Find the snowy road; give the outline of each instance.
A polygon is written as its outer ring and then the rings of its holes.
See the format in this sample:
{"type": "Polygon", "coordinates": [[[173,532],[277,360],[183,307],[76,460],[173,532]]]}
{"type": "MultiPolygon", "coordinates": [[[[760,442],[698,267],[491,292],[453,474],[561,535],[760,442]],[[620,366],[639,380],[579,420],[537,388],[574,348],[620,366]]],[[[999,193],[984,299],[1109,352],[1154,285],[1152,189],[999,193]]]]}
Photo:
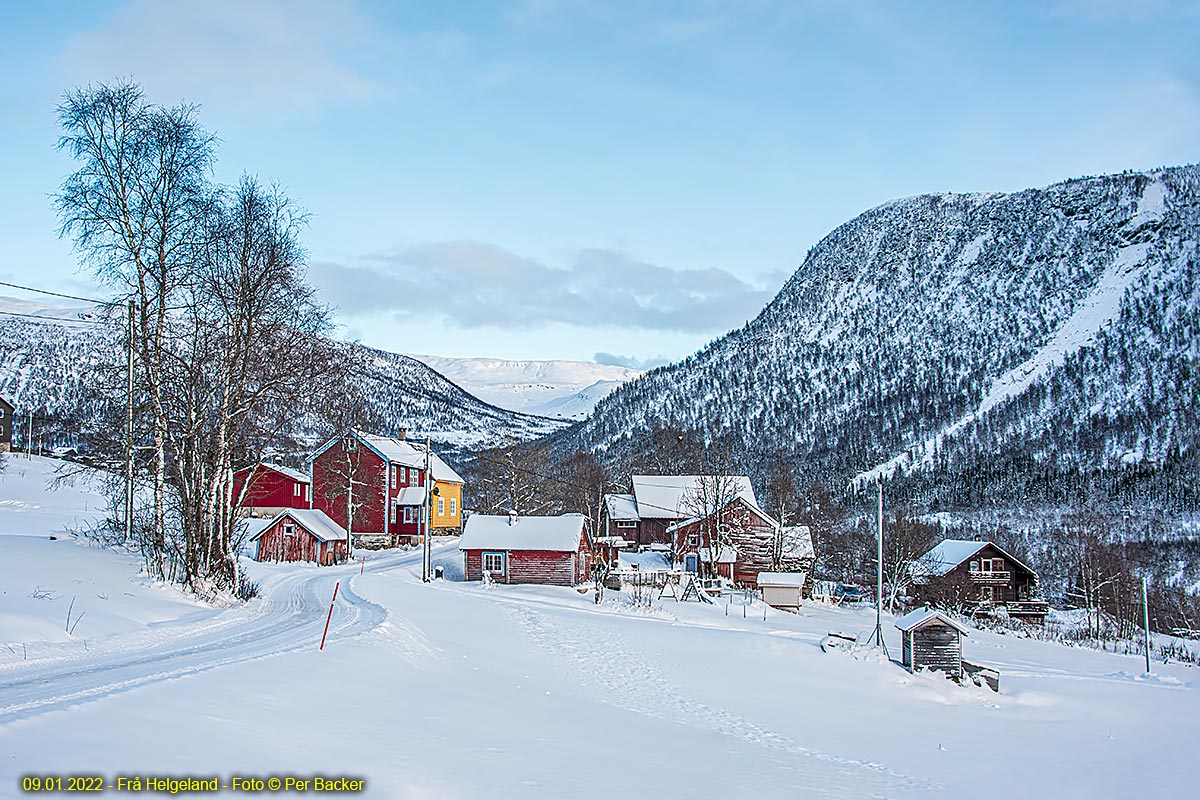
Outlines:
{"type": "MultiPolygon", "coordinates": [[[[261,581],[259,600],[243,607],[213,614],[201,622],[162,626],[142,635],[114,637],[79,654],[77,648],[67,656],[51,657],[28,663],[19,660],[0,667],[0,725],[141,687],[229,665],[317,647],[337,580],[341,582],[330,627],[330,639],[346,638],[372,630],[387,619],[387,610],[355,594],[348,579],[358,574],[361,565],[354,563],[340,567],[276,572],[261,581]]],[[[419,550],[383,555],[370,562],[373,570],[409,565],[420,562],[419,550]]]]}

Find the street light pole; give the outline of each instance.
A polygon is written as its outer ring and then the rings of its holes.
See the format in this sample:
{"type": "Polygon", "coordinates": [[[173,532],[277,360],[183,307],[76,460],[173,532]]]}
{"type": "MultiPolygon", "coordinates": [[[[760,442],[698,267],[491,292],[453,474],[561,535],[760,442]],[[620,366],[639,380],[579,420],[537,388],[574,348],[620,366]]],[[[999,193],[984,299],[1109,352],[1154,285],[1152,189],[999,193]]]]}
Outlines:
{"type": "Polygon", "coordinates": [[[1146,674],[1151,674],[1151,644],[1148,599],[1147,579],[1143,576],[1142,581],[1142,595],[1145,647],[1146,674]]]}
{"type": "Polygon", "coordinates": [[[422,580],[427,583],[431,581],[431,546],[430,537],[432,517],[432,495],[433,485],[431,475],[431,446],[430,437],[427,435],[425,458],[425,481],[424,526],[422,564],[422,580]]]}

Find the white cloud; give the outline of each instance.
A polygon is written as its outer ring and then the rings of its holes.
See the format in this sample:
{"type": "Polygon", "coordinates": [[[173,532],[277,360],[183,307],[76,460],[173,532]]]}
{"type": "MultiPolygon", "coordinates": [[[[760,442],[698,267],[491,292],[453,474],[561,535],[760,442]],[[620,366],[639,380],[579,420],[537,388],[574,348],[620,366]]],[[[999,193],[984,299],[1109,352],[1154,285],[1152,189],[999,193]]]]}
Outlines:
{"type": "Polygon", "coordinates": [[[71,82],[84,84],[130,76],[143,85],[153,98],[168,105],[180,99],[242,111],[255,110],[278,118],[328,102],[367,99],[382,91],[382,87],[356,69],[346,55],[374,35],[351,2],[314,0],[242,2],[235,0],[133,0],[107,16],[97,28],[72,36],[61,57],[71,82]]]}
{"type": "Polygon", "coordinates": [[[772,297],[778,285],[757,286],[721,268],[668,268],[607,249],[586,249],[573,254],[564,266],[551,266],[486,243],[456,240],[409,247],[367,259],[356,265],[317,262],[310,271],[310,277],[321,289],[322,298],[350,316],[389,314],[400,320],[437,317],[460,329],[491,327],[512,330],[535,330],[558,324],[589,328],[604,327],[663,332],[722,333],[756,315],[772,297]]]}

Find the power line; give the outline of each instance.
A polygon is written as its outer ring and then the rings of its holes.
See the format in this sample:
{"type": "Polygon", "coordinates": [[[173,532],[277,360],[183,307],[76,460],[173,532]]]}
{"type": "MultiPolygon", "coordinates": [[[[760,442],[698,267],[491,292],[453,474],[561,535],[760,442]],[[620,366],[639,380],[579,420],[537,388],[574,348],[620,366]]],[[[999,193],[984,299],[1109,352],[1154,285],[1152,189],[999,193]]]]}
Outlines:
{"type": "Polygon", "coordinates": [[[56,292],[17,284],[4,281],[0,281],[0,286],[4,286],[41,294],[103,305],[113,306],[121,304],[118,302],[108,301],[56,292]]]}
{"type": "Polygon", "coordinates": [[[69,324],[79,323],[90,324],[107,324],[106,320],[72,319],[68,319],[52,317],[48,317],[39,315],[0,310],[0,314],[10,316],[28,318],[48,323],[69,324]]]}

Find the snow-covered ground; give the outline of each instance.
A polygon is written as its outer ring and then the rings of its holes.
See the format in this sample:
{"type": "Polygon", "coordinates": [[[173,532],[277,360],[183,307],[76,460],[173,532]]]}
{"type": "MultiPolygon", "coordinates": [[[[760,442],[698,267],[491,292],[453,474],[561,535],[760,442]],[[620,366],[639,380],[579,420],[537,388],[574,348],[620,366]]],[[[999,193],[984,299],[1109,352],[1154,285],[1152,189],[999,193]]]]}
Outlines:
{"type": "Polygon", "coordinates": [[[627,367],[561,360],[523,361],[482,358],[455,358],[415,354],[411,356],[426,364],[485,402],[509,410],[561,419],[584,419],[598,402],[624,383],[641,375],[641,371],[627,367]]]}
{"type": "MultiPolygon", "coordinates": [[[[1156,665],[1154,677],[1144,678],[1140,659],[974,630],[964,643],[967,658],[1000,669],[1002,693],[955,685],[935,675],[910,675],[875,651],[823,653],[817,642],[832,630],[868,635],[873,612],[808,604],[796,615],[752,606],[664,602],[637,609],[618,592],[607,592],[603,605],[572,589],[464,584],[455,540],[440,542],[435,556],[449,579],[422,585],[418,550],[370,554],[364,575],[358,563],[333,568],[246,563],[263,593],[244,607],[209,609],[140,576],[129,558],[67,541],[0,536],[0,716],[0,796],[16,796],[20,775],[56,773],[118,775],[347,775],[367,778],[365,796],[384,798],[586,797],[1108,797],[1187,796],[1197,744],[1196,671],[1180,665],[1156,665]],[[96,596],[74,635],[52,636],[66,611],[26,596],[35,584],[96,596]],[[328,643],[317,650],[335,582],[341,581],[328,643]],[[131,593],[108,619],[92,609],[114,601],[122,585],[131,593]]],[[[887,625],[887,647],[898,657],[899,635],[887,625]]]]}

